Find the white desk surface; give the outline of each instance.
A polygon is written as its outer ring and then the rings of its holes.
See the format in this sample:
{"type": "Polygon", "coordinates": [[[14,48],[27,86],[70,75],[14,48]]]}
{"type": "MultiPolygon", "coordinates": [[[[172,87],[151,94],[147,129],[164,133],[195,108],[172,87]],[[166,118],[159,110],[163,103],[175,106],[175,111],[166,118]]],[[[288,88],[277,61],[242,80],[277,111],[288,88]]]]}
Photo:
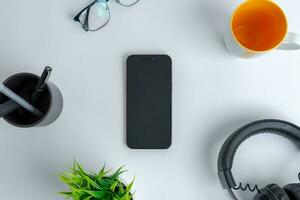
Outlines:
{"type": "MultiPolygon", "coordinates": [[[[20,129],[13,127],[1,120],[0,125],[0,183],[1,199],[20,200],[45,200],[64,199],[57,192],[66,189],[55,175],[69,167],[75,158],[89,170],[98,170],[104,163],[111,168],[117,168],[125,163],[128,172],[123,177],[128,181],[136,175],[135,187],[137,200],[196,199],[229,199],[225,191],[221,189],[216,174],[216,160],[221,144],[230,133],[244,124],[251,121],[264,118],[278,118],[288,120],[300,125],[300,51],[294,52],[274,51],[262,57],[246,60],[233,57],[224,48],[222,36],[231,12],[241,1],[209,0],[142,0],[133,8],[124,8],[112,1],[109,4],[112,16],[110,23],[100,31],[93,33],[84,32],[79,25],[72,21],[72,17],[91,1],[87,0],[56,0],[46,1],[36,0],[18,1],[0,0],[0,80],[4,80],[12,74],[25,71],[39,74],[45,65],[53,66],[54,70],[51,79],[61,90],[64,96],[64,110],[59,119],[49,127],[28,129],[20,129]],[[169,150],[131,150],[125,145],[124,116],[124,59],[132,53],[167,53],[173,58],[173,144],[169,150]]],[[[297,180],[297,174],[299,170],[300,154],[290,142],[277,136],[268,136],[253,137],[240,148],[234,166],[234,173],[238,180],[264,185],[275,181],[281,185],[297,180]]],[[[300,2],[293,0],[276,0],[287,13],[290,31],[300,32],[299,8],[300,2]]]]}

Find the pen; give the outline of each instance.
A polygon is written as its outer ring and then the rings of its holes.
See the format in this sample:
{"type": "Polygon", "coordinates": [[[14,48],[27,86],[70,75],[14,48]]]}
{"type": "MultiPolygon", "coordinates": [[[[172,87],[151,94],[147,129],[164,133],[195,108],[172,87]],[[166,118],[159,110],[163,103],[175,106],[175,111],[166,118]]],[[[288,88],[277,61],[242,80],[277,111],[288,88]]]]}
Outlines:
{"type": "Polygon", "coordinates": [[[34,104],[35,104],[40,97],[42,93],[43,92],[49,78],[51,74],[52,70],[52,68],[48,66],[47,65],[44,69],[44,70],[40,78],[39,79],[37,84],[31,97],[31,103],[34,104]]]}
{"type": "Polygon", "coordinates": [[[21,97],[20,96],[16,94],[8,88],[1,83],[0,84],[0,92],[4,94],[6,96],[14,101],[22,107],[29,111],[38,116],[42,116],[43,115],[38,109],[34,107],[29,103],[21,97]]]}

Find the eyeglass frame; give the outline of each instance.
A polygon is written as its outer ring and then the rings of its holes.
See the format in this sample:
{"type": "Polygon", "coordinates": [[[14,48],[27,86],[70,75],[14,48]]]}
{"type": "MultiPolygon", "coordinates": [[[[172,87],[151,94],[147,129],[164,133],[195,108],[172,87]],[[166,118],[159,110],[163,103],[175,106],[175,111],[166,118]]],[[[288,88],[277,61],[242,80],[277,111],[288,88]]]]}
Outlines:
{"type": "MultiPolygon", "coordinates": [[[[82,26],[82,28],[86,31],[97,31],[102,28],[108,24],[110,20],[110,16],[111,16],[109,7],[107,3],[110,0],[106,0],[106,4],[108,12],[108,19],[103,25],[96,29],[93,29],[95,30],[89,28],[88,21],[90,10],[90,8],[96,4],[99,0],[94,0],[94,1],[79,12],[73,19],[74,21],[79,22],[82,26]],[[80,21],[80,17],[85,11],[87,12],[85,17],[84,22],[82,22],[80,21]]],[[[134,2],[133,3],[128,5],[121,3],[121,1],[120,0],[116,0],[116,2],[120,4],[122,6],[126,7],[130,7],[138,3],[141,0],[138,0],[134,2]]]]}

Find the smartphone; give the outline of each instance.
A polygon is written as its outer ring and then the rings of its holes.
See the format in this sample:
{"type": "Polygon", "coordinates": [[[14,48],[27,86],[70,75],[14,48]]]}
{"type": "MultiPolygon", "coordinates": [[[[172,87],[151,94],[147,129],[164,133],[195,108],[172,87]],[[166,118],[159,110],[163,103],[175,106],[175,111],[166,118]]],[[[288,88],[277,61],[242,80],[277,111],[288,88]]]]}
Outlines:
{"type": "Polygon", "coordinates": [[[166,149],[171,146],[172,136],[171,130],[172,124],[172,59],[167,55],[132,55],[127,58],[126,69],[127,79],[126,116],[126,135],[128,147],[134,149],[166,149]]]}

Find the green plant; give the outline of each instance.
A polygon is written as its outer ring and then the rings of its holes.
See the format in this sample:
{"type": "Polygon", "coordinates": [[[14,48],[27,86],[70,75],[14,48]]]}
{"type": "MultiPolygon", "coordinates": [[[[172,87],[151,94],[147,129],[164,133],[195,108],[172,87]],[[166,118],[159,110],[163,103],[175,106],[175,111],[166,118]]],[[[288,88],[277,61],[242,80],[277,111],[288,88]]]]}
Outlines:
{"type": "Polygon", "coordinates": [[[110,170],[106,170],[105,166],[97,173],[91,172],[87,173],[80,164],[75,161],[72,168],[71,167],[71,172],[65,172],[59,176],[62,182],[68,185],[70,191],[66,192],[59,192],[66,197],[66,199],[71,198],[75,200],[132,200],[133,194],[130,192],[132,188],[134,180],[127,186],[120,180],[120,175],[125,172],[122,167],[117,170],[113,173],[110,173],[110,170]]]}

